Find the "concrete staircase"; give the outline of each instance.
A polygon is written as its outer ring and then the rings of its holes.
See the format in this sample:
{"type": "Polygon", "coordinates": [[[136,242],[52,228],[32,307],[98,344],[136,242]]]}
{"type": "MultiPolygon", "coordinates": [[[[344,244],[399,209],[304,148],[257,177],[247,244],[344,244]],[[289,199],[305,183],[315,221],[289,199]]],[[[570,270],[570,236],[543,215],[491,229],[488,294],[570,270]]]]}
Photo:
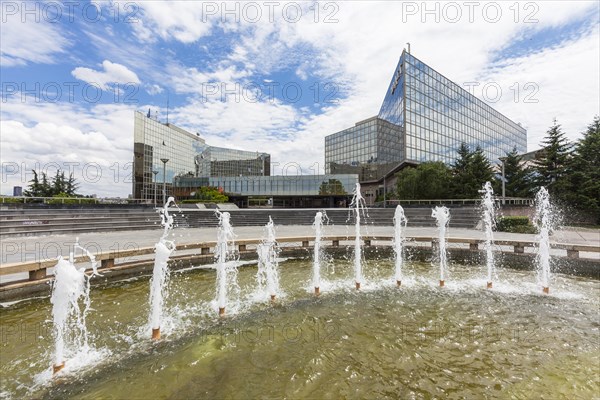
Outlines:
{"type": "MultiPolygon", "coordinates": [[[[161,223],[156,210],[151,207],[121,207],[24,208],[0,209],[0,238],[15,236],[32,236],[58,234],[73,234],[87,232],[105,232],[131,230],[156,229],[161,223]]],[[[230,211],[232,226],[262,226],[266,224],[270,215],[276,225],[312,225],[317,209],[239,209],[230,211]]],[[[172,209],[176,227],[189,228],[214,227],[218,225],[218,218],[214,210],[207,210],[182,208],[182,210],[172,209]]],[[[451,215],[450,226],[460,228],[474,228],[480,220],[480,214],[477,207],[469,206],[456,206],[450,208],[451,215]]],[[[431,208],[420,206],[418,207],[405,207],[405,213],[410,227],[420,227],[435,226],[435,221],[431,216],[431,208]]],[[[365,210],[366,214],[361,221],[365,225],[392,226],[395,208],[373,208],[365,210]]],[[[351,209],[325,209],[330,224],[339,225],[355,224],[355,216],[351,209]]]]}
{"type": "Polygon", "coordinates": [[[160,219],[156,212],[153,208],[141,207],[84,207],[80,208],[24,208],[4,209],[0,210],[0,238],[15,236],[32,236],[58,234],[67,234],[89,232],[98,232],[132,230],[154,229],[160,226],[160,219]]]}

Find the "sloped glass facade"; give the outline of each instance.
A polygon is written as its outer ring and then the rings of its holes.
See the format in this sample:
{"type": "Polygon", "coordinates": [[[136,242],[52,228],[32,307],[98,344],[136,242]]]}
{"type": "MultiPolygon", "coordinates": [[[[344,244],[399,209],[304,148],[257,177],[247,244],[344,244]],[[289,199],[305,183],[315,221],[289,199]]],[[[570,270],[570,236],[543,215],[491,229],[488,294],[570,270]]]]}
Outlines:
{"type": "MultiPolygon", "coordinates": [[[[404,53],[401,60],[405,74],[405,111],[406,159],[419,162],[434,161],[452,162],[456,157],[456,151],[463,141],[473,150],[477,145],[483,149],[488,159],[493,163],[498,163],[500,159],[515,146],[520,154],[527,151],[527,135],[525,129],[461,87],[440,74],[408,53],[404,53]]],[[[386,107],[385,102],[382,111],[386,107]]]]}
{"type": "Polygon", "coordinates": [[[520,153],[526,152],[527,134],[525,129],[410,54],[403,52],[393,75],[378,115],[365,121],[357,123],[355,127],[325,137],[325,162],[326,172],[358,173],[361,177],[372,176],[367,170],[373,170],[372,163],[389,164],[389,170],[403,162],[414,163],[433,161],[453,162],[457,155],[456,151],[463,141],[473,149],[478,145],[483,149],[490,162],[495,163],[515,146],[520,153]],[[368,124],[369,130],[362,127],[368,124]]]}

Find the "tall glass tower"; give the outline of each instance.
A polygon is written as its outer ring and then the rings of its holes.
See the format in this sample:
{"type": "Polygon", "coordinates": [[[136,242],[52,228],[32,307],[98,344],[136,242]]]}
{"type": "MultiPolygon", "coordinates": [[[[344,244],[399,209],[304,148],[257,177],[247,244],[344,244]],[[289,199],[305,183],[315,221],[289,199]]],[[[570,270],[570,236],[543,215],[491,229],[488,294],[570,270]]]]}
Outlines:
{"type": "Polygon", "coordinates": [[[495,163],[515,146],[520,153],[526,152],[527,134],[525,129],[412,55],[404,51],[393,74],[381,108],[377,116],[358,123],[353,127],[325,137],[325,161],[326,171],[332,173],[358,173],[361,181],[377,180],[402,163],[416,164],[429,161],[442,161],[450,164],[457,156],[456,152],[463,141],[473,149],[478,145],[483,149],[490,162],[495,163]]]}

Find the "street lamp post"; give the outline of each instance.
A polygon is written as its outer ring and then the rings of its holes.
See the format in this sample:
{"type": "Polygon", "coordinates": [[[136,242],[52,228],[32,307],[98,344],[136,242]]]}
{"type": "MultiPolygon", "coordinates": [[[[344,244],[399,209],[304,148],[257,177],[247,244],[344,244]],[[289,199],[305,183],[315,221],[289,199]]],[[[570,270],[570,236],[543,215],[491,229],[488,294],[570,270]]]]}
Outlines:
{"type": "Polygon", "coordinates": [[[161,162],[163,162],[163,204],[167,203],[166,202],[166,163],[170,160],[167,158],[160,158],[161,162]]]}
{"type": "Polygon", "coordinates": [[[501,159],[502,165],[502,205],[505,205],[505,186],[506,182],[505,173],[505,160],[501,159]]]}
{"type": "Polygon", "coordinates": [[[386,181],[386,175],[385,173],[383,178],[384,186],[384,191],[383,195],[384,201],[384,206],[382,207],[386,208],[386,200],[387,202],[386,194],[387,190],[386,181]]]}
{"type": "Polygon", "coordinates": [[[152,170],[152,172],[154,175],[154,181],[153,179],[154,187],[154,206],[156,209],[157,197],[157,185],[156,178],[159,171],[157,170],[152,170]]]}

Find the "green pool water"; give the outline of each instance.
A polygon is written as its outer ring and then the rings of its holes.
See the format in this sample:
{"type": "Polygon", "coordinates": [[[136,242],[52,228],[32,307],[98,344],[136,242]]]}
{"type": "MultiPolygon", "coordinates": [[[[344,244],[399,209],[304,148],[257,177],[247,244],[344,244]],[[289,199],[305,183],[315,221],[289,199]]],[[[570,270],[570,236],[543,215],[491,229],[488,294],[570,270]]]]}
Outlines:
{"type": "Polygon", "coordinates": [[[50,299],[34,299],[2,307],[0,329],[1,398],[172,399],[209,398],[303,398],[326,399],[355,398],[592,398],[600,394],[599,297],[600,284],[597,280],[555,275],[550,295],[542,295],[532,272],[500,269],[493,290],[486,290],[483,267],[452,265],[445,288],[437,287],[437,270],[429,264],[409,263],[401,289],[393,286],[393,264],[383,261],[367,261],[364,266],[366,282],[361,291],[354,290],[351,261],[338,260],[323,273],[322,296],[315,298],[310,287],[311,261],[293,259],[279,264],[283,295],[272,304],[266,297],[256,295],[255,264],[239,268],[240,302],[223,320],[215,315],[215,270],[196,270],[171,274],[162,341],[152,343],[147,325],[149,283],[146,277],[91,288],[92,309],[87,319],[90,342],[98,356],[89,363],[81,353],[76,368],[69,368],[54,379],[48,379],[53,350],[50,299]]]}

